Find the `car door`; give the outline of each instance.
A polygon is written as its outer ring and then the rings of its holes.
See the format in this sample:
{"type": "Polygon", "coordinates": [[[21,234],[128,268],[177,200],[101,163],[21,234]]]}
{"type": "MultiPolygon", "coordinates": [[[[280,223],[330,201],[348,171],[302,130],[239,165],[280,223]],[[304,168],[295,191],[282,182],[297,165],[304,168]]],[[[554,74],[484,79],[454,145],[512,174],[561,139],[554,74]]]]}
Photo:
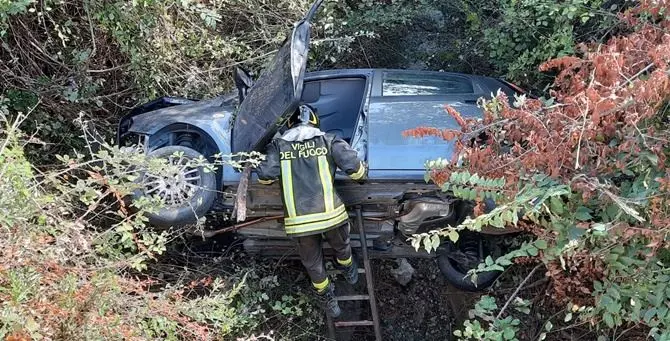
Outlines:
{"type": "Polygon", "coordinates": [[[317,0],[312,6],[307,15],[295,25],[290,35],[278,52],[270,66],[266,69],[255,83],[241,104],[235,118],[232,130],[232,149],[233,153],[253,151],[251,150],[262,151],[264,147],[298,105],[301,97],[309,47],[310,35],[310,22],[323,0],[317,0]]]}
{"type": "Polygon", "coordinates": [[[450,158],[454,151],[453,142],[444,141],[441,137],[428,137],[418,138],[402,136],[404,131],[420,127],[430,127],[461,130],[459,124],[445,112],[444,105],[448,104],[458,110],[464,118],[482,118],[482,110],[475,105],[478,98],[490,91],[468,75],[394,70],[379,70],[375,76],[373,94],[370,101],[369,116],[368,149],[369,175],[370,179],[407,180],[422,180],[425,173],[425,162],[439,158],[450,158]]]}
{"type": "MultiPolygon", "coordinates": [[[[321,71],[308,74],[302,96],[302,101],[315,107],[320,118],[320,130],[335,135],[351,145],[358,153],[358,157],[362,160],[366,160],[367,149],[366,128],[367,107],[373,71],[369,69],[334,70],[321,71]]],[[[336,173],[336,180],[349,179],[347,174],[338,169],[336,173]]]]}

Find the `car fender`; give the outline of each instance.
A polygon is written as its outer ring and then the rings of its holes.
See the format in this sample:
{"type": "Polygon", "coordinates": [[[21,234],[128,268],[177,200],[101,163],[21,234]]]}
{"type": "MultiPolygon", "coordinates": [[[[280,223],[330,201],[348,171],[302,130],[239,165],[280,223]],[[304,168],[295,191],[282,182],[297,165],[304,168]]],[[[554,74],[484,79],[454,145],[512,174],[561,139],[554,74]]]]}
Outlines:
{"type": "MultiPolygon", "coordinates": [[[[128,130],[131,133],[142,135],[148,137],[145,147],[149,150],[157,148],[165,144],[161,139],[168,134],[175,131],[192,131],[198,134],[215,146],[218,150],[206,156],[211,156],[215,154],[227,155],[231,153],[231,123],[235,108],[219,98],[161,109],[135,116],[128,130]]],[[[223,167],[218,179],[220,185],[222,180],[231,181],[239,180],[239,173],[229,167],[223,167]]]]}

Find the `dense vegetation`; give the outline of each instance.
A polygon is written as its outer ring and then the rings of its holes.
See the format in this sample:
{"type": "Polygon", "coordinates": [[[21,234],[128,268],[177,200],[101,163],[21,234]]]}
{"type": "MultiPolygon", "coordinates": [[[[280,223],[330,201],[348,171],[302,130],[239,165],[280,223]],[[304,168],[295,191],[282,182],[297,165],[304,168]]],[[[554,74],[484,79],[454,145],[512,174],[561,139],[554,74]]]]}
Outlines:
{"type": "MultiPolygon", "coordinates": [[[[668,4],[664,2],[644,1],[621,17],[633,32],[609,39],[605,44],[579,45],[580,55],[557,58],[542,64],[540,70],[556,69],[558,73],[553,85],[550,100],[519,97],[510,102],[504,95],[482,103],[486,113],[483,121],[465,120],[449,106],[444,109],[461,124],[461,131],[443,131],[424,126],[406,133],[414,136],[437,135],[454,141],[458,152],[453,159],[429,163],[429,176],[445,190],[482,204],[484,198],[495,198],[499,205],[488,214],[477,208],[475,217],[458,226],[418,238],[415,243],[423,242],[426,248],[432,248],[432,241],[441,234],[455,240],[463,229],[479,230],[484,226],[515,226],[534,235],[537,239],[498,259],[488,259],[474,273],[493,269],[502,270],[516,262],[539,263],[531,273],[541,269],[551,281],[547,293],[555,305],[566,307],[561,312],[544,315],[546,331],[538,337],[543,340],[556,324],[562,331],[585,323],[596,331],[600,339],[636,339],[648,336],[656,340],[667,340],[670,336],[669,238],[670,214],[670,173],[668,166],[670,133],[667,128],[670,90],[670,52],[668,4]]],[[[479,304],[477,317],[482,320],[469,321],[457,335],[463,339],[481,340],[512,339],[518,331],[519,319],[504,311],[518,290],[499,311],[492,297],[485,297],[479,304]]]]}
{"type": "MultiPolygon", "coordinates": [[[[143,212],[156,209],[161,203],[143,202],[137,210],[128,210],[122,197],[132,191],[137,169],[167,167],[145,159],[140,151],[90,145],[90,134],[101,133],[108,141],[119,116],[137,104],[164,94],[201,98],[230,90],[232,66],[241,64],[258,73],[285,37],[286,32],[310,5],[308,0],[249,1],[137,0],[100,1],[0,0],[0,305],[0,338],[19,340],[32,338],[247,339],[314,339],[321,319],[305,295],[283,292],[280,283],[260,266],[241,267],[214,259],[162,272],[155,262],[181,231],[155,232],[144,226],[143,212]]],[[[668,33],[668,1],[526,0],[384,0],[327,1],[315,25],[309,68],[350,67],[416,67],[502,76],[547,97],[543,100],[517,99],[519,107],[509,107],[504,97],[485,104],[486,122],[463,122],[463,132],[437,132],[449,138],[486,130],[488,139],[473,146],[460,142],[468,173],[439,161],[440,169],[430,172],[435,181],[458,195],[476,199],[484,192],[499,199],[500,209],[469,221],[457,229],[517,223],[538,238],[514,253],[482,265],[481,270],[509,266],[512,262],[541,263],[552,283],[550,291],[555,316],[542,316],[550,339],[553,325],[585,326],[611,339],[650,333],[658,340],[668,337],[667,203],[668,187],[667,163],[668,33]],[[626,8],[634,9],[624,17],[617,15],[626,8]]],[[[464,339],[531,338],[517,331],[518,322],[505,305],[496,315],[496,298],[486,297],[473,308],[475,319],[460,328],[464,339]]],[[[455,229],[440,233],[455,240],[455,229]]],[[[426,128],[415,135],[436,132],[426,128]]]]}
{"type": "MultiPolygon", "coordinates": [[[[136,105],[164,94],[197,98],[219,94],[231,90],[233,65],[242,65],[258,73],[282,41],[294,21],[301,17],[311,2],[307,0],[274,2],[226,0],[210,1],[69,1],[3,0],[0,4],[0,22],[2,94],[12,112],[35,110],[21,128],[30,132],[39,128],[39,152],[32,145],[27,152],[29,157],[70,151],[71,147],[82,148],[78,130],[71,122],[81,114],[107,136],[120,114],[136,105]]],[[[448,1],[428,0],[402,0],[386,1],[358,0],[354,1],[327,1],[314,28],[310,69],[337,67],[418,67],[504,76],[530,89],[540,90],[551,81],[551,76],[537,72],[537,66],[549,58],[572,53],[577,42],[600,41],[619,29],[616,13],[627,1],[575,0],[557,3],[549,0],[448,1]]]]}

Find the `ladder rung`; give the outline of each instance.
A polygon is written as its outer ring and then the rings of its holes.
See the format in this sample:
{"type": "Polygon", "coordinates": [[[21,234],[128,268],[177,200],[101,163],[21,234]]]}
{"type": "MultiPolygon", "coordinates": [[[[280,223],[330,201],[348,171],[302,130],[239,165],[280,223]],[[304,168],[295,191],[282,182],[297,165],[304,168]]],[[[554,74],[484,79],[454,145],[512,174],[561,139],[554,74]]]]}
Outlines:
{"type": "Polygon", "coordinates": [[[337,296],[336,299],[338,301],[354,301],[369,300],[369,295],[344,295],[342,296],[337,296]]]}
{"type": "Polygon", "coordinates": [[[375,325],[373,321],[366,320],[363,320],[359,321],[340,321],[334,322],[335,327],[352,327],[367,326],[371,326],[375,325]]]}
{"type": "MultiPolygon", "coordinates": [[[[330,270],[326,272],[329,274],[342,274],[342,271],[340,270],[330,270]]],[[[365,273],[365,269],[363,268],[358,268],[358,272],[359,274],[363,274],[365,273]]]]}
{"type": "MultiPolygon", "coordinates": [[[[330,316],[327,316],[328,324],[328,333],[331,338],[336,338],[336,328],[347,328],[363,326],[368,327],[373,327],[375,334],[375,341],[382,341],[381,329],[379,322],[379,317],[376,302],[374,289],[372,269],[368,252],[368,248],[369,242],[366,237],[362,221],[362,213],[359,205],[356,209],[356,226],[359,232],[360,244],[364,245],[361,249],[361,254],[363,262],[363,268],[358,269],[359,274],[364,272],[367,292],[367,295],[347,295],[336,297],[337,301],[362,300],[368,300],[370,305],[371,317],[372,320],[346,321],[342,321],[334,322],[330,316]]],[[[328,273],[342,273],[340,271],[328,273]]],[[[354,241],[351,242],[353,247],[354,241]]]]}

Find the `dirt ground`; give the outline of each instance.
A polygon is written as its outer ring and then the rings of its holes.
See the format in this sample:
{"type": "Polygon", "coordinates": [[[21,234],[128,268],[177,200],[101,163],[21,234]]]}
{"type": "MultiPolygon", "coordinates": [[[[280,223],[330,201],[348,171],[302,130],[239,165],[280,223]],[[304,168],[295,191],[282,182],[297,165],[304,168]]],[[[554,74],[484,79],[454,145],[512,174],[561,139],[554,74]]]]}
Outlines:
{"type": "Polygon", "coordinates": [[[434,260],[418,259],[410,259],[409,262],[416,270],[413,280],[404,287],[395,281],[390,272],[391,268],[396,266],[395,261],[376,261],[375,270],[376,293],[380,312],[384,340],[428,341],[433,340],[450,340],[454,326],[467,316],[468,309],[480,294],[466,293],[450,286],[443,278],[437,265],[434,260]]]}
{"type": "MultiPolygon", "coordinates": [[[[387,341],[409,341],[454,340],[451,333],[460,327],[481,295],[487,294],[495,297],[500,307],[531,270],[526,266],[513,266],[501,276],[495,285],[481,293],[464,292],[449,285],[442,275],[434,259],[409,258],[409,262],[415,271],[413,278],[406,286],[400,285],[393,276],[391,270],[398,267],[396,260],[388,259],[372,259],[375,293],[381,322],[382,340],[387,341]]],[[[268,294],[280,297],[285,293],[311,295],[311,285],[300,262],[288,258],[264,258],[248,255],[242,250],[240,240],[229,235],[224,235],[210,240],[186,239],[173,245],[164,256],[163,262],[154,265],[154,270],[166,275],[162,279],[168,283],[183,280],[185,266],[201,275],[224,276],[251,268],[255,268],[260,276],[277,276],[279,285],[268,294]]],[[[298,320],[269,317],[267,322],[258,327],[260,332],[274,331],[279,340],[303,341],[329,340],[324,315],[318,316],[320,310],[315,300],[311,314],[298,320]],[[305,328],[305,322],[309,325],[304,333],[296,333],[296,328],[305,328]]],[[[524,340],[536,339],[542,329],[548,313],[547,309],[553,309],[546,294],[547,281],[543,273],[537,272],[518,296],[535,303],[530,314],[526,315],[507,310],[521,320],[519,339],[524,340]]],[[[344,314],[339,320],[349,321],[371,319],[368,301],[340,302],[344,314]]],[[[372,327],[359,327],[353,330],[343,330],[337,337],[337,341],[356,341],[375,340],[372,327]]],[[[335,277],[336,295],[366,294],[365,274],[361,274],[358,285],[352,287],[340,278],[335,277]]],[[[591,336],[587,330],[572,329],[568,333],[552,333],[546,340],[587,340],[591,336]]],[[[563,320],[553,323],[558,325],[563,320]]]]}
{"type": "MultiPolygon", "coordinates": [[[[467,293],[452,287],[444,280],[434,259],[408,259],[415,271],[412,279],[405,287],[398,283],[392,275],[391,270],[397,267],[396,260],[372,260],[376,299],[380,317],[383,341],[413,341],[450,340],[453,328],[467,316],[468,308],[472,306],[480,294],[467,293]]],[[[366,302],[342,303],[343,315],[339,320],[360,319],[369,319],[369,304],[366,302]]],[[[372,327],[360,327],[353,331],[338,333],[338,341],[350,341],[374,340],[374,333],[372,327]]],[[[336,282],[338,295],[356,293],[361,294],[365,293],[365,278],[362,274],[358,285],[353,288],[340,280],[336,282]]]]}
{"type": "MultiPolygon", "coordinates": [[[[452,330],[467,317],[468,310],[481,295],[461,291],[452,287],[444,280],[434,259],[407,259],[415,270],[411,281],[405,287],[398,283],[391,274],[391,270],[398,267],[396,261],[389,259],[372,259],[372,263],[376,298],[380,316],[383,341],[416,341],[447,340],[451,339],[452,330]]],[[[208,263],[214,257],[229,257],[233,254],[241,251],[235,239],[227,236],[206,241],[191,239],[166,256],[166,260],[173,265],[182,266],[192,262],[208,263]],[[185,254],[198,255],[196,260],[192,255],[188,262],[181,262],[177,256],[185,254]]],[[[299,261],[287,259],[252,259],[239,254],[234,258],[243,257],[253,264],[260,262],[275,270],[280,280],[288,285],[299,286],[302,291],[309,292],[309,282],[299,261]]],[[[351,320],[370,319],[370,310],[368,301],[341,302],[343,315],[339,320],[351,320]]],[[[353,341],[374,340],[374,333],[372,327],[358,327],[338,334],[338,341],[353,341]]],[[[365,274],[361,274],[357,285],[353,287],[339,278],[335,277],[336,295],[366,294],[365,274]]],[[[322,337],[327,340],[327,327],[324,320],[322,337]]],[[[363,267],[362,261],[358,266],[363,267]]]]}
{"type": "MultiPolygon", "coordinates": [[[[452,332],[460,327],[481,295],[487,294],[495,297],[499,307],[503,305],[530,271],[531,266],[513,266],[500,277],[494,286],[481,293],[464,292],[449,285],[442,275],[434,259],[414,259],[407,259],[415,271],[413,278],[406,286],[399,284],[393,276],[391,270],[398,267],[395,259],[372,259],[375,292],[381,323],[382,340],[387,341],[412,341],[455,340],[452,332]]],[[[152,266],[156,278],[167,283],[179,283],[191,277],[200,278],[207,275],[224,277],[253,269],[261,276],[276,276],[278,286],[267,292],[272,297],[281,297],[285,294],[311,296],[311,285],[299,260],[253,257],[242,250],[239,239],[223,236],[209,240],[187,239],[173,244],[159,262],[152,266]]],[[[543,272],[538,271],[517,295],[521,298],[533,302],[530,313],[522,314],[509,308],[507,312],[520,320],[519,332],[517,336],[520,340],[537,340],[547,319],[553,318],[556,331],[548,334],[547,341],[580,340],[594,340],[598,337],[589,328],[576,326],[563,326],[563,317],[558,315],[564,308],[551,302],[550,296],[546,294],[549,283],[543,272]]],[[[275,340],[304,341],[320,341],[329,340],[324,316],[315,301],[308,303],[312,306],[309,313],[300,318],[269,315],[266,322],[258,326],[257,332],[273,332],[275,340]]],[[[370,319],[370,310],[368,301],[340,302],[344,314],[340,319],[345,321],[370,319]]],[[[339,333],[336,341],[360,341],[375,340],[372,327],[361,327],[339,333]]],[[[365,294],[365,275],[361,274],[358,285],[351,286],[338,277],[335,278],[337,295],[365,294]]]]}

